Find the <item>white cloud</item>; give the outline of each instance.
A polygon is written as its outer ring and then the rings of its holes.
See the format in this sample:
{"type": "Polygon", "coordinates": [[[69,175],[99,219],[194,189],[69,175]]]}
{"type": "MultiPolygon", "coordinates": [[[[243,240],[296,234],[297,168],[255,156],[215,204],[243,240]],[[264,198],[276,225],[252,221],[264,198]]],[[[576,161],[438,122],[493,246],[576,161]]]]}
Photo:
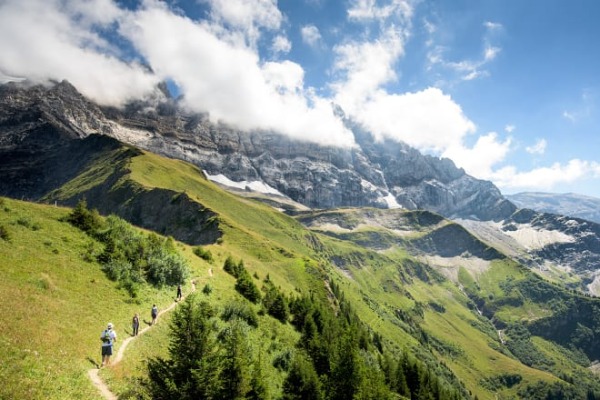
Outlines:
{"type": "Polygon", "coordinates": [[[280,35],[278,35],[273,39],[272,46],[272,51],[277,54],[280,53],[287,53],[291,50],[292,46],[291,42],[284,36],[280,35]]]}
{"type": "Polygon", "coordinates": [[[600,163],[574,159],[565,164],[556,163],[549,167],[543,167],[524,172],[518,172],[514,166],[508,166],[495,171],[492,178],[495,184],[502,189],[515,190],[550,190],[557,185],[562,184],[569,183],[588,178],[600,178],[600,163]]]}
{"type": "Polygon", "coordinates": [[[312,47],[315,47],[319,45],[321,40],[321,35],[317,27],[313,25],[306,25],[301,28],[301,34],[303,42],[307,44],[312,47]]]}
{"type": "Polygon", "coordinates": [[[515,125],[509,124],[507,124],[504,128],[507,133],[511,133],[516,129],[515,125]]]}
{"type": "Polygon", "coordinates": [[[493,177],[493,167],[500,162],[504,160],[509,151],[512,142],[511,137],[499,142],[497,133],[491,132],[486,135],[479,137],[473,148],[467,148],[462,143],[458,143],[451,146],[443,153],[443,157],[451,158],[457,166],[464,168],[467,173],[478,178],[485,179],[489,179],[493,177]]]}
{"type": "Polygon", "coordinates": [[[503,29],[503,25],[500,23],[488,21],[487,21],[483,23],[485,24],[484,25],[488,31],[497,31],[503,29]]]}
{"type": "Polygon", "coordinates": [[[491,46],[487,46],[484,50],[484,61],[486,62],[491,61],[496,58],[497,54],[502,50],[500,48],[491,46]]]}
{"type": "Polygon", "coordinates": [[[86,2],[51,0],[9,0],[0,3],[0,47],[2,54],[0,58],[0,70],[6,75],[27,78],[35,82],[67,79],[85,95],[103,104],[119,105],[132,98],[140,98],[152,92],[158,81],[156,77],[145,68],[136,64],[127,64],[117,58],[118,50],[110,47],[93,29],[97,26],[107,26],[117,22],[124,13],[109,0],[90,0],[86,2]]]}
{"type": "Polygon", "coordinates": [[[374,134],[377,139],[387,138],[404,142],[419,149],[433,151],[439,153],[453,146],[458,146],[466,134],[476,131],[475,126],[462,112],[461,108],[447,95],[437,88],[429,88],[419,92],[399,94],[389,94],[383,91],[376,92],[355,111],[357,120],[374,134]]]}
{"type": "Polygon", "coordinates": [[[385,85],[396,80],[395,62],[404,54],[404,45],[408,32],[408,27],[403,30],[395,27],[388,27],[376,40],[360,42],[347,42],[334,48],[335,56],[334,70],[338,79],[331,86],[335,94],[334,102],[342,107],[346,113],[368,130],[379,140],[386,138],[407,143],[421,150],[427,150],[440,153],[451,146],[457,146],[462,140],[464,136],[475,131],[475,126],[463,113],[459,105],[439,89],[431,88],[412,93],[393,94],[384,89],[385,85]]]}
{"type": "Polygon", "coordinates": [[[335,58],[334,70],[339,76],[338,80],[331,84],[335,94],[335,102],[343,107],[345,111],[351,114],[357,114],[366,100],[384,84],[393,81],[397,78],[394,68],[395,63],[404,51],[404,39],[399,31],[389,28],[378,40],[362,42],[350,42],[334,47],[335,58]]]}
{"type": "Polygon", "coordinates": [[[256,51],[241,44],[222,39],[215,34],[214,27],[174,13],[162,6],[152,3],[137,12],[122,25],[122,33],[128,37],[160,77],[172,79],[183,91],[185,104],[191,109],[198,111],[207,111],[213,121],[224,121],[245,130],[256,129],[268,129],[278,131],[299,139],[331,145],[348,146],[353,144],[353,136],[335,116],[328,100],[318,97],[309,89],[303,87],[303,69],[297,64],[289,61],[262,63],[256,51]]]}
{"type": "Polygon", "coordinates": [[[545,150],[546,150],[547,142],[545,139],[539,139],[534,145],[526,147],[526,151],[531,154],[544,154],[545,150]]]}
{"type": "Polygon", "coordinates": [[[348,18],[351,20],[355,20],[359,21],[364,20],[384,20],[393,16],[405,19],[410,19],[413,14],[413,10],[412,1],[402,0],[391,0],[378,2],[377,0],[353,0],[348,10],[348,18]],[[382,5],[378,3],[386,3],[382,5]]]}
{"type": "Polygon", "coordinates": [[[259,37],[261,28],[273,30],[278,29],[281,24],[283,16],[277,6],[277,0],[202,0],[210,4],[212,17],[216,22],[223,23],[235,29],[239,29],[244,32],[251,44],[254,44],[259,37]]]}

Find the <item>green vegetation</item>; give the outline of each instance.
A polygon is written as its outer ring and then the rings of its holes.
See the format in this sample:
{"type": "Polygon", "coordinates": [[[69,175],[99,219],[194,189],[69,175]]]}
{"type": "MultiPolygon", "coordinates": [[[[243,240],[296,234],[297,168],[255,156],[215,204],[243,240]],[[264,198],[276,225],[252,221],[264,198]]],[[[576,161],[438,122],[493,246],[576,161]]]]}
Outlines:
{"type": "MultiPolygon", "coordinates": [[[[116,204],[136,204],[141,194],[165,192],[149,198],[148,208],[162,210],[162,201],[188,208],[191,218],[167,219],[157,212],[156,226],[173,228],[184,239],[189,229],[201,234],[218,231],[218,236],[206,235],[191,245],[136,228],[117,216],[102,217],[82,201],[73,210],[0,199],[0,311],[9,323],[1,325],[0,380],[10,383],[0,389],[0,398],[64,399],[100,397],[85,375],[98,357],[98,334],[110,319],[125,339],[132,314],[139,311],[143,318],[153,302],[163,309],[174,300],[172,285],[194,275],[199,293],[178,305],[174,313],[163,316],[155,327],[132,342],[122,362],[99,373],[120,398],[173,396],[177,398],[329,399],[408,398],[596,398],[600,389],[597,378],[587,369],[590,360],[599,359],[599,302],[545,281],[509,259],[492,258],[477,266],[430,266],[427,259],[410,256],[410,243],[436,241],[436,231],[450,224],[437,214],[416,211],[347,209],[332,211],[341,230],[337,233],[306,230],[297,220],[325,217],[329,212],[304,213],[296,220],[263,204],[227,193],[203,178],[199,170],[190,164],[128,149],[114,150],[87,163],[86,170],[52,195],[71,200],[109,192],[116,204]],[[387,219],[395,228],[367,227],[363,219],[387,219]],[[212,215],[198,227],[197,213],[212,215]]],[[[93,204],[102,204],[103,198],[95,196],[93,204]]],[[[133,218],[138,210],[126,215],[133,218]]]]}
{"type": "Polygon", "coordinates": [[[212,254],[210,251],[205,249],[200,246],[198,246],[193,249],[194,254],[208,262],[211,263],[214,261],[212,254]]]}
{"type": "Polygon", "coordinates": [[[111,280],[119,282],[121,286],[127,290],[132,298],[137,298],[138,285],[145,282],[161,287],[165,285],[175,285],[183,283],[189,275],[188,265],[185,259],[177,252],[172,238],[164,239],[153,233],[145,235],[117,216],[111,215],[103,221],[96,210],[88,210],[85,200],[81,200],[68,216],[66,220],[103,244],[105,248],[96,257],[101,264],[103,270],[111,280]]]}

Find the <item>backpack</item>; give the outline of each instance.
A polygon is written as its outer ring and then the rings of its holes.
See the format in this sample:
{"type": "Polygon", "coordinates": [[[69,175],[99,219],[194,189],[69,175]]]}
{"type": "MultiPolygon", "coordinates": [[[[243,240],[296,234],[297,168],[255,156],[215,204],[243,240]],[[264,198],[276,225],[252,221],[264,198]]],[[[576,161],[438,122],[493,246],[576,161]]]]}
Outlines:
{"type": "Polygon", "coordinates": [[[104,343],[110,343],[112,339],[112,337],[109,330],[104,330],[104,331],[101,338],[104,343]]]}

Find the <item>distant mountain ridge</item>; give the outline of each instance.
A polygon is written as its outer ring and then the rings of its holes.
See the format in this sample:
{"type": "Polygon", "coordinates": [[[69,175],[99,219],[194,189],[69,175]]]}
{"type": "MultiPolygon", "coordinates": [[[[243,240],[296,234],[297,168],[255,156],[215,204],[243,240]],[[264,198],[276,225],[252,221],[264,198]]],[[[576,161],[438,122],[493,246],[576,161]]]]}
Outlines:
{"type": "Polygon", "coordinates": [[[561,194],[555,193],[533,192],[523,192],[504,196],[520,208],[529,208],[536,211],[564,215],[584,219],[598,223],[600,223],[600,198],[571,193],[565,193],[561,194]]]}
{"type": "MultiPolygon", "coordinates": [[[[313,143],[297,141],[273,132],[242,132],[227,126],[211,123],[206,115],[184,113],[173,99],[166,97],[148,102],[133,102],[123,109],[102,108],[86,99],[67,81],[49,87],[12,83],[0,86],[0,149],[5,155],[5,162],[0,164],[0,175],[19,180],[19,168],[14,165],[14,157],[24,156],[17,148],[23,144],[20,139],[30,140],[33,132],[54,133],[72,138],[82,138],[92,134],[103,134],[145,150],[194,163],[211,176],[222,175],[232,182],[257,182],[300,204],[311,208],[362,207],[425,209],[450,217],[471,218],[481,220],[499,220],[510,216],[516,209],[491,182],[479,180],[468,175],[450,160],[424,155],[407,145],[388,141],[380,143],[347,121],[355,133],[358,146],[350,149],[323,146],[313,143]]],[[[14,181],[5,181],[4,194],[20,196],[27,193],[8,193],[15,188],[14,181]]]]}

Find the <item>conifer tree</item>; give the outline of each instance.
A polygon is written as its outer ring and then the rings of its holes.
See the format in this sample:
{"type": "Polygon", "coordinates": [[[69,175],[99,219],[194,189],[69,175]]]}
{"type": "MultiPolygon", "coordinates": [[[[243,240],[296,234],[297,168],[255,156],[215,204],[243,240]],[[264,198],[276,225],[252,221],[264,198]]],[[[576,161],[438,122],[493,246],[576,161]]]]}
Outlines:
{"type": "Polygon", "coordinates": [[[222,382],[220,378],[221,362],[211,319],[215,313],[207,302],[196,302],[195,295],[191,294],[174,313],[171,325],[171,341],[169,347],[169,359],[158,358],[150,360],[148,364],[148,378],[144,384],[152,399],[217,399],[222,389],[222,382]]]}
{"type": "Polygon", "coordinates": [[[283,400],[322,400],[324,397],[320,381],[314,368],[308,359],[305,353],[298,351],[292,361],[288,375],[283,384],[283,400]]]}

